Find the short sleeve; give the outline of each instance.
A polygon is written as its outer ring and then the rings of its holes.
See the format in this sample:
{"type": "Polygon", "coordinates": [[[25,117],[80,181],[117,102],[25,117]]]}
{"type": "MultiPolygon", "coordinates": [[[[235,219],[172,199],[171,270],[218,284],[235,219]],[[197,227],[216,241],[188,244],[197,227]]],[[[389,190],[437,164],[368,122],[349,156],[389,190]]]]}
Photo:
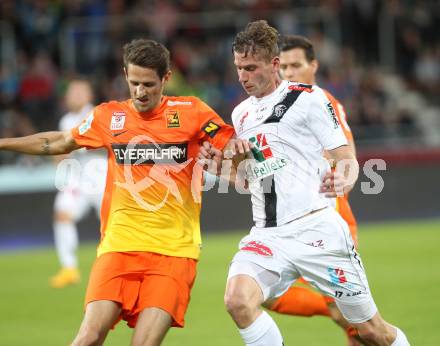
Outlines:
{"type": "Polygon", "coordinates": [[[80,125],[76,127],[71,130],[72,135],[76,143],[81,146],[89,149],[93,149],[100,148],[105,146],[103,142],[102,135],[100,135],[104,132],[100,129],[99,121],[99,109],[96,107],[81,123],[80,125]]]}
{"type": "Polygon", "coordinates": [[[226,144],[234,134],[234,130],[232,126],[225,123],[221,117],[211,108],[205,103],[199,100],[198,103],[199,118],[200,134],[200,140],[204,141],[208,141],[212,143],[215,147],[222,150],[226,144]]]}
{"type": "Polygon", "coordinates": [[[307,117],[308,126],[317,139],[326,150],[331,150],[347,144],[347,140],[345,136],[331,101],[330,101],[325,97],[317,92],[310,95],[312,99],[307,117]]]}

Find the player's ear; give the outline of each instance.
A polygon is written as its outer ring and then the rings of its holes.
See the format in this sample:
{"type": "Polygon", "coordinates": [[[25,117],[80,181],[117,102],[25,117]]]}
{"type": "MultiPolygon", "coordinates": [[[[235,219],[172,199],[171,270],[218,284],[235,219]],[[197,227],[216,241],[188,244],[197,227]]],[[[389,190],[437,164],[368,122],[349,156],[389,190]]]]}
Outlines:
{"type": "Polygon", "coordinates": [[[163,84],[164,83],[168,82],[170,78],[172,73],[170,69],[164,76],[162,80],[163,84]]]}
{"type": "Polygon", "coordinates": [[[278,72],[280,69],[280,60],[278,56],[277,56],[272,59],[272,65],[275,71],[278,72]]]}
{"type": "Polygon", "coordinates": [[[319,67],[319,64],[317,59],[315,59],[311,61],[310,65],[311,65],[313,70],[313,74],[317,74],[316,73],[319,67]]]}
{"type": "Polygon", "coordinates": [[[125,77],[128,82],[128,77],[127,68],[125,66],[123,67],[124,75],[125,77]]]}

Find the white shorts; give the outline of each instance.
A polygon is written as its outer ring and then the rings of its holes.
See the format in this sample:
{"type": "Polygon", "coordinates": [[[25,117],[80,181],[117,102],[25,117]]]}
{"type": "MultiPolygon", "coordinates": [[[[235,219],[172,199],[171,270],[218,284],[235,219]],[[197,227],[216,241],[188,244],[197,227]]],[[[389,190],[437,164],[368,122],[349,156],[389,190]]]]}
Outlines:
{"type": "Polygon", "coordinates": [[[363,266],[360,257],[356,251],[347,225],[337,212],[331,208],[327,208],[279,227],[259,228],[253,227],[250,233],[240,241],[239,247],[240,251],[233,258],[227,279],[239,274],[244,274],[253,277],[260,286],[265,300],[278,297],[287,291],[297,278],[302,277],[325,294],[334,298],[336,303],[346,319],[353,323],[360,323],[371,319],[378,311],[372,298],[363,266]],[[276,279],[268,280],[267,271],[277,274],[276,279]]]}

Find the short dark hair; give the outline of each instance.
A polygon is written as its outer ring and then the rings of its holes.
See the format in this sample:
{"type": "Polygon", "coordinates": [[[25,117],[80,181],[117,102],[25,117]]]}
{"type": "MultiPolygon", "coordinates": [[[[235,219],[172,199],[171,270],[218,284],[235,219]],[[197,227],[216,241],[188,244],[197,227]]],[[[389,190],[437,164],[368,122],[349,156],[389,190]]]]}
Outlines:
{"type": "Polygon", "coordinates": [[[282,37],[280,49],[283,53],[292,49],[299,48],[304,50],[307,61],[310,62],[316,59],[315,54],[313,43],[310,40],[303,36],[297,35],[287,35],[282,37]]]}
{"type": "Polygon", "coordinates": [[[124,45],[123,50],[123,61],[125,69],[127,69],[129,64],[152,69],[156,71],[161,80],[170,69],[170,54],[167,48],[163,45],[153,40],[141,39],[135,39],[124,45]]]}
{"type": "Polygon", "coordinates": [[[269,61],[273,58],[279,55],[278,41],[280,36],[277,30],[269,25],[266,20],[260,20],[248,23],[244,31],[239,32],[236,36],[233,43],[232,50],[234,52],[247,54],[258,55],[269,61]]]}

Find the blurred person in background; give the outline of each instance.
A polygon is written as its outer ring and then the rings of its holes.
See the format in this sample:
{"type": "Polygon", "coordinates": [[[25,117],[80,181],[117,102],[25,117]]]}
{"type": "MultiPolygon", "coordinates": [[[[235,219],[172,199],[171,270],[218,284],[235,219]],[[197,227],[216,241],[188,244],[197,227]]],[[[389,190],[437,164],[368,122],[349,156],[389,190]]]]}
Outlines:
{"type": "MultiPolygon", "coordinates": [[[[56,162],[61,163],[63,159],[72,159],[79,163],[80,172],[70,172],[69,179],[64,186],[63,190],[58,192],[55,199],[53,225],[55,246],[61,267],[60,271],[50,279],[50,285],[56,289],[80,282],[80,272],[78,268],[77,250],[78,244],[78,232],[76,224],[81,219],[92,209],[96,211],[98,218],[105,184],[107,162],[103,151],[80,149],[67,156],[56,157],[56,162]]],[[[79,125],[93,110],[93,92],[90,83],[84,79],[74,79],[69,83],[65,96],[65,104],[68,111],[59,121],[59,131],[67,131],[79,125]]]]}
{"type": "MultiPolygon", "coordinates": [[[[315,292],[307,281],[300,278],[295,285],[290,287],[288,291],[280,297],[272,301],[265,303],[265,307],[271,310],[284,314],[308,317],[318,315],[329,316],[346,331],[348,338],[348,344],[352,346],[359,344],[355,337],[358,337],[356,329],[351,326],[343,317],[337,307],[333,298],[324,295],[320,293],[315,292]]],[[[315,55],[315,51],[313,43],[304,36],[292,35],[288,35],[283,37],[280,48],[280,69],[281,77],[286,80],[305,84],[309,87],[316,84],[316,75],[319,65],[315,55]]],[[[343,105],[327,91],[323,89],[334,110],[346,138],[349,147],[353,155],[356,156],[355,145],[351,131],[346,120],[346,115],[343,105]]],[[[348,193],[343,196],[337,197],[333,200],[337,211],[348,224],[353,240],[357,248],[357,224],[348,201],[348,193]]]]}
{"type": "Polygon", "coordinates": [[[122,102],[112,101],[96,106],[79,126],[70,130],[38,133],[27,137],[0,139],[0,150],[8,150],[37,155],[60,155],[85,147],[89,149],[106,148],[108,153],[108,171],[101,213],[101,239],[96,259],[91,272],[85,300],[85,313],[82,324],[72,345],[102,345],[109,331],[122,319],[134,330],[131,345],[160,345],[170,327],[183,327],[185,315],[189,302],[201,246],[200,223],[200,206],[202,176],[193,180],[200,144],[206,140],[221,151],[235,133],[231,127],[225,124],[217,113],[196,97],[164,96],[163,90],[171,75],[169,51],[161,44],[152,40],[136,39],[124,45],[124,70],[131,98],[122,102]]]}
{"type": "MultiPolygon", "coordinates": [[[[324,91],[317,86],[308,86],[281,80],[279,73],[279,62],[278,32],[264,20],[248,23],[245,30],[236,35],[233,45],[234,62],[240,82],[250,97],[234,108],[232,118],[238,139],[252,143],[245,151],[254,157],[247,161],[246,178],[249,183],[255,225],[249,234],[240,241],[238,253],[234,257],[230,266],[225,295],[225,304],[245,344],[249,346],[283,346],[283,338],[274,320],[260,308],[264,302],[284,294],[298,278],[302,276],[326,294],[335,297],[336,303],[345,318],[357,329],[360,336],[367,344],[385,346],[409,346],[406,337],[400,329],[389,324],[381,317],[372,297],[362,262],[356,250],[347,224],[334,209],[326,198],[350,191],[358,175],[357,162],[338,121],[330,101],[324,91]],[[328,164],[323,157],[324,149],[335,163],[348,159],[352,163],[350,170],[346,166],[342,172],[328,172],[328,164]]],[[[217,162],[222,154],[213,148],[208,156],[204,146],[200,152],[200,158],[212,158],[217,162]]]]}

